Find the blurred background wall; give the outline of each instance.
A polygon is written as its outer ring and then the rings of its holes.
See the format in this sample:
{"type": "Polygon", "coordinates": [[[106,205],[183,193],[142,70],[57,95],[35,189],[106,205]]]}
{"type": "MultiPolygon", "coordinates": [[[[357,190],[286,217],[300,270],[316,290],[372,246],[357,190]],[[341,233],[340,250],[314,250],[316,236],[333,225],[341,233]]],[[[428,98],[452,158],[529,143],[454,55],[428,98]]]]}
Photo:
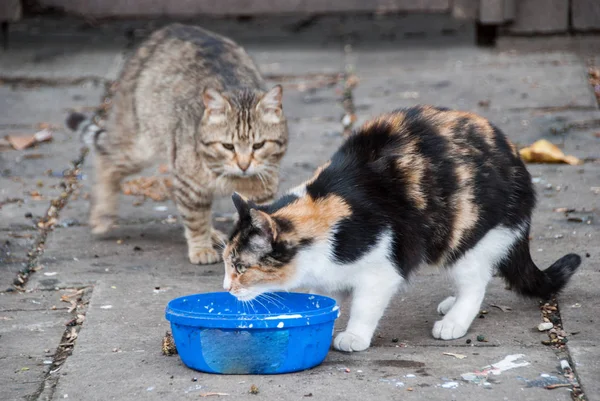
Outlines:
{"type": "Polygon", "coordinates": [[[600,0],[0,0],[0,20],[5,30],[7,24],[25,17],[47,14],[63,14],[91,19],[122,18],[189,18],[199,16],[244,17],[271,15],[310,15],[356,13],[386,14],[395,13],[409,14],[414,13],[447,14],[459,19],[473,21],[476,25],[480,42],[492,41],[495,37],[505,35],[525,35],[570,34],[600,31],[600,0]]]}

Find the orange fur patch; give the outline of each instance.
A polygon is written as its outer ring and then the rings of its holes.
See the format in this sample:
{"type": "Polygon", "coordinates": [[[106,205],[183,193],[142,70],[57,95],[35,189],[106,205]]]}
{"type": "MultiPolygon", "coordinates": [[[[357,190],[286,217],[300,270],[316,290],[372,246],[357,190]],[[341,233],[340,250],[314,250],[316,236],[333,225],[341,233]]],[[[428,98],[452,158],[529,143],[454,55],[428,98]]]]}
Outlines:
{"type": "Polygon", "coordinates": [[[257,284],[266,284],[270,283],[283,285],[291,279],[295,271],[293,263],[285,266],[272,269],[266,269],[259,266],[253,266],[247,269],[245,273],[237,277],[237,280],[233,280],[232,283],[239,283],[242,287],[247,288],[257,284]]]}
{"type": "Polygon", "coordinates": [[[351,211],[344,199],[336,195],[330,195],[325,198],[315,200],[311,197],[307,195],[298,199],[292,203],[274,213],[273,216],[289,220],[293,223],[295,230],[293,233],[282,235],[282,240],[287,236],[293,236],[290,240],[299,240],[302,238],[324,238],[335,223],[351,215],[351,211]]]}
{"type": "Polygon", "coordinates": [[[454,249],[458,247],[466,231],[472,229],[476,224],[478,217],[478,209],[474,202],[473,183],[471,182],[474,176],[474,172],[471,166],[463,165],[456,166],[455,172],[459,189],[455,193],[452,198],[452,204],[455,209],[455,216],[451,234],[450,249],[454,249]]]}
{"type": "Polygon", "coordinates": [[[427,199],[425,195],[421,184],[425,173],[427,161],[418,153],[416,140],[407,144],[401,149],[401,153],[396,161],[397,168],[404,173],[407,181],[407,191],[408,195],[415,204],[418,209],[422,210],[427,207],[427,199]]]}
{"type": "Polygon", "coordinates": [[[387,113],[368,121],[364,123],[360,129],[360,131],[364,133],[369,134],[371,130],[383,124],[390,125],[393,131],[396,132],[400,131],[404,122],[405,118],[404,113],[400,112],[394,113],[387,113]]]}

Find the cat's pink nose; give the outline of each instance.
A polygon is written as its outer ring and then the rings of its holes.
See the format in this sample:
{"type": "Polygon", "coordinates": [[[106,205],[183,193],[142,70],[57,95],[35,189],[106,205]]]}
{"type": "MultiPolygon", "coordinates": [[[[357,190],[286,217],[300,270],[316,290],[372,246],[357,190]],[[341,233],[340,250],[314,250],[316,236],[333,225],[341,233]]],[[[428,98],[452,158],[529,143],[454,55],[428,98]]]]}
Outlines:
{"type": "Polygon", "coordinates": [[[241,172],[246,172],[250,166],[251,162],[249,160],[248,162],[244,161],[245,162],[238,161],[238,167],[243,171],[241,172]]]}

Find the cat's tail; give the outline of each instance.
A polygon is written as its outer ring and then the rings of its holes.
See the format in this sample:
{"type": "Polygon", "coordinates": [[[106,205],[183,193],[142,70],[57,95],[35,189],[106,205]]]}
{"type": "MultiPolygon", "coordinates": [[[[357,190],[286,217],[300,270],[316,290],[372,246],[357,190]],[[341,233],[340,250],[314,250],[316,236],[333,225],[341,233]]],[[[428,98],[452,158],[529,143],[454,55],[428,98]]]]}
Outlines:
{"type": "Polygon", "coordinates": [[[81,140],[87,145],[93,148],[98,149],[101,138],[106,131],[93,122],[93,118],[77,112],[73,112],[66,118],[66,124],[69,129],[79,134],[81,140]]]}
{"type": "Polygon", "coordinates": [[[529,249],[528,230],[511,251],[509,255],[499,267],[499,271],[509,284],[512,290],[526,296],[547,299],[552,295],[560,292],[566,285],[581,263],[581,257],[576,254],[568,254],[560,258],[545,270],[540,270],[532,260],[529,249]]]}

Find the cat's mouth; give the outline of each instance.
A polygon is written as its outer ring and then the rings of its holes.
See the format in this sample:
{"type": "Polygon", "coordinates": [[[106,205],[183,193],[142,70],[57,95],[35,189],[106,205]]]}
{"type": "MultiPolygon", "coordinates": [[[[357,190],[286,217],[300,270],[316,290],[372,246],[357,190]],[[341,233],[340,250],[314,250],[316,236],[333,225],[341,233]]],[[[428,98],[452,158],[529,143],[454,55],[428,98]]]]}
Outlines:
{"type": "Polygon", "coordinates": [[[251,291],[246,289],[241,289],[235,292],[230,292],[230,294],[236,297],[238,301],[251,301],[257,298],[261,294],[258,292],[251,291]]]}

